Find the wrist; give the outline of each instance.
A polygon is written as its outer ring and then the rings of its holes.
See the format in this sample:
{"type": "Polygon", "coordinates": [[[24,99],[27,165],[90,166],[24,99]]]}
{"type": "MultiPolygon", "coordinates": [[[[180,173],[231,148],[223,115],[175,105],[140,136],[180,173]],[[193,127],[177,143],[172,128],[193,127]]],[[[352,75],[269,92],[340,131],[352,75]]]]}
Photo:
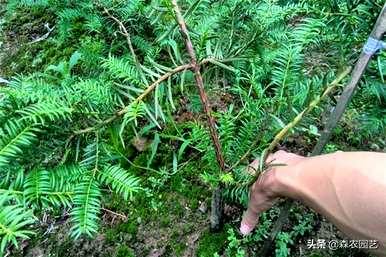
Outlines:
{"type": "Polygon", "coordinates": [[[333,153],[311,157],[307,157],[295,164],[282,167],[276,170],[275,175],[276,186],[281,195],[289,196],[294,199],[302,201],[306,199],[322,186],[325,181],[331,181],[332,174],[338,165],[339,156],[343,154],[339,152],[337,153],[333,153]]]}

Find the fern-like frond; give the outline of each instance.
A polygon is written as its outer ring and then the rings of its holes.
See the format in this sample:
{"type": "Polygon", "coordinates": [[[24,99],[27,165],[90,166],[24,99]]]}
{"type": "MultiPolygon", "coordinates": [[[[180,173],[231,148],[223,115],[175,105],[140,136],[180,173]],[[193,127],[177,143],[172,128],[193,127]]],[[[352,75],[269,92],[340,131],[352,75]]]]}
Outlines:
{"type": "Polygon", "coordinates": [[[113,56],[109,56],[111,57],[104,59],[102,66],[104,68],[111,74],[116,78],[125,80],[126,81],[138,86],[143,86],[140,75],[135,66],[135,65],[131,59],[127,59],[123,60],[113,56]]]}
{"type": "Polygon", "coordinates": [[[26,7],[33,8],[44,8],[49,6],[49,0],[11,0],[7,2],[7,11],[10,15],[11,14],[18,8],[26,7]]]}
{"type": "Polygon", "coordinates": [[[40,169],[36,169],[31,171],[26,178],[24,185],[24,193],[26,201],[36,206],[44,206],[48,200],[47,197],[51,190],[50,185],[50,180],[49,173],[45,170],[40,169]]]}
{"type": "Polygon", "coordinates": [[[115,192],[121,194],[126,201],[134,195],[132,194],[138,192],[141,188],[140,183],[140,179],[130,174],[125,170],[119,166],[108,166],[103,169],[100,173],[99,180],[103,183],[110,185],[115,192]]]}
{"type": "MultiPolygon", "coordinates": [[[[282,90],[285,90],[285,86],[292,85],[296,82],[297,75],[299,74],[302,62],[301,48],[293,46],[283,46],[279,51],[277,56],[275,59],[275,68],[272,73],[272,82],[276,85],[282,90]]],[[[281,91],[281,97],[283,94],[281,91]]]]}
{"type": "Polygon", "coordinates": [[[91,79],[86,80],[82,80],[66,88],[67,94],[68,99],[73,103],[79,105],[77,109],[80,112],[84,111],[85,107],[93,111],[98,110],[103,111],[107,111],[111,110],[114,106],[112,95],[113,94],[111,84],[112,83],[91,79]],[[81,98],[81,103],[78,102],[81,98]]]}
{"type": "Polygon", "coordinates": [[[74,186],[80,182],[82,178],[86,173],[87,172],[84,168],[79,165],[73,165],[61,165],[51,170],[50,171],[50,176],[51,188],[52,188],[56,191],[72,191],[74,190],[74,186]]]}
{"type": "Polygon", "coordinates": [[[83,160],[80,162],[80,166],[84,168],[90,168],[94,166],[98,161],[99,155],[99,146],[97,141],[94,142],[88,145],[84,148],[83,160]]]}
{"type": "Polygon", "coordinates": [[[33,104],[23,109],[15,111],[20,114],[24,116],[19,120],[26,120],[31,121],[35,123],[45,124],[45,120],[53,121],[60,120],[64,120],[69,118],[72,112],[72,108],[67,107],[62,104],[55,102],[41,102],[39,103],[33,104]]]}
{"type": "Polygon", "coordinates": [[[27,211],[20,205],[11,204],[11,198],[6,194],[0,194],[0,236],[1,240],[0,247],[0,255],[3,255],[5,249],[8,243],[13,243],[17,248],[18,246],[17,239],[27,239],[35,233],[27,227],[35,222],[34,217],[31,210],[27,211]]]}
{"type": "Polygon", "coordinates": [[[143,118],[146,114],[146,112],[145,107],[143,102],[133,102],[127,107],[127,111],[124,116],[124,122],[123,122],[125,125],[129,123],[130,122],[134,121],[135,125],[139,124],[138,123],[138,119],[141,118],[143,118]]]}
{"type": "Polygon", "coordinates": [[[86,175],[82,180],[75,188],[74,206],[71,212],[72,220],[74,224],[71,229],[71,233],[74,238],[78,238],[82,235],[86,235],[91,237],[97,232],[98,228],[99,216],[100,210],[101,192],[99,187],[99,183],[95,179],[95,177],[91,175],[86,175]]]}
{"type": "MultiPolygon", "coordinates": [[[[27,203],[32,205],[36,208],[39,208],[53,206],[63,206],[67,207],[71,206],[73,195],[74,197],[74,187],[76,183],[73,179],[72,174],[67,173],[68,177],[66,178],[61,177],[61,181],[58,177],[58,174],[53,175],[54,171],[48,172],[47,170],[39,169],[35,169],[29,173],[24,183],[24,196],[27,203]]],[[[72,171],[79,172],[80,166],[79,169],[69,167],[66,169],[72,171]]]]}
{"type": "Polygon", "coordinates": [[[34,142],[37,137],[35,133],[38,132],[38,129],[34,127],[29,125],[25,125],[21,122],[9,121],[4,125],[3,129],[5,133],[0,140],[0,167],[7,164],[11,161],[15,161],[18,156],[23,152],[22,148],[30,146],[34,142]]]}
{"type": "Polygon", "coordinates": [[[296,27],[291,33],[291,41],[301,46],[305,46],[309,44],[315,44],[319,43],[323,29],[326,25],[324,21],[320,19],[311,18],[307,18],[303,20],[301,24],[296,27]]]}
{"type": "Polygon", "coordinates": [[[231,148],[235,146],[233,140],[235,136],[235,130],[236,126],[235,121],[235,117],[232,113],[233,109],[233,106],[230,106],[229,110],[221,116],[219,131],[220,140],[222,147],[222,149],[226,156],[224,157],[228,158],[232,157],[232,153],[231,148]]]}
{"type": "Polygon", "coordinates": [[[120,17],[122,17],[123,20],[127,20],[128,19],[139,12],[142,7],[143,9],[144,1],[142,0],[133,0],[129,2],[125,1],[118,1],[116,2],[121,2],[119,5],[114,7],[114,11],[118,13],[120,17]]]}

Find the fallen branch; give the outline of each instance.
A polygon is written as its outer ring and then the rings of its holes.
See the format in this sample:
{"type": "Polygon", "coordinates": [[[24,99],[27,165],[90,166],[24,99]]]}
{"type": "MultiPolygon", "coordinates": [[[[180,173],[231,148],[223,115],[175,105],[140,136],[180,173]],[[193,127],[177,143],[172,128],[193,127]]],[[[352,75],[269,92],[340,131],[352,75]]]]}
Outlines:
{"type": "Polygon", "coordinates": [[[101,211],[102,210],[115,216],[116,216],[120,217],[123,221],[127,221],[128,220],[128,216],[127,216],[123,214],[118,213],[105,208],[101,207],[101,211]]]}
{"type": "Polygon", "coordinates": [[[54,30],[55,26],[54,26],[51,28],[50,28],[48,23],[47,23],[43,25],[45,26],[44,27],[49,31],[47,33],[42,36],[37,38],[27,44],[33,44],[47,39],[53,30],[54,30]]]}
{"type": "Polygon", "coordinates": [[[0,85],[1,83],[8,84],[11,82],[5,79],[0,77],[0,85]]]}
{"type": "MultiPolygon", "coordinates": [[[[201,101],[208,120],[208,124],[212,141],[214,145],[216,157],[218,163],[222,171],[226,172],[225,165],[224,157],[223,157],[214,119],[211,113],[211,109],[204,87],[202,76],[200,70],[200,65],[197,63],[195,51],[193,47],[192,42],[189,35],[184,18],[181,13],[180,9],[178,5],[177,0],[172,0],[173,8],[176,16],[176,20],[179,24],[180,32],[182,36],[188,53],[190,57],[190,61],[191,65],[193,65],[192,69],[194,73],[196,84],[198,88],[201,101]]],[[[222,206],[221,185],[214,190],[212,197],[211,228],[214,230],[218,230],[220,227],[222,212],[222,206]]]]}

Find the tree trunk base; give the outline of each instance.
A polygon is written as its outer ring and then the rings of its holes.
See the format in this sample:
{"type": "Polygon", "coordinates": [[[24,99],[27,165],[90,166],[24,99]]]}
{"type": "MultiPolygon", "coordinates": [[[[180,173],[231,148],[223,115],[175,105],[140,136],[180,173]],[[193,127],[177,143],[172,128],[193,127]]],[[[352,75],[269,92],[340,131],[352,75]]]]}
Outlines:
{"type": "Polygon", "coordinates": [[[218,186],[212,193],[211,211],[210,214],[210,230],[213,232],[217,232],[221,230],[223,221],[223,206],[222,191],[222,187],[218,186]]]}

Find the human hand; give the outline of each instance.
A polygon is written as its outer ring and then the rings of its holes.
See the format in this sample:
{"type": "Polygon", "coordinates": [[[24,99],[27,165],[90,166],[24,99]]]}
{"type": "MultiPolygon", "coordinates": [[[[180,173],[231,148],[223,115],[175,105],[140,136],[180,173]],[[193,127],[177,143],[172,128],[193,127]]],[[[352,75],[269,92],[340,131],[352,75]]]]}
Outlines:
{"type": "MultiPolygon", "coordinates": [[[[372,252],[386,257],[386,198],[386,153],[364,152],[340,152],[311,157],[303,157],[283,151],[279,151],[269,157],[267,161],[276,164],[288,164],[284,166],[275,166],[262,173],[251,188],[248,209],[241,221],[240,232],[245,235],[251,232],[257,223],[259,214],[272,206],[280,196],[288,197],[299,200],[324,216],[339,229],[352,239],[365,240],[378,240],[379,248],[372,252]]],[[[258,168],[258,162],[256,159],[251,165],[250,171],[258,168]]]]}
{"type": "MultiPolygon", "coordinates": [[[[240,228],[240,232],[245,235],[250,233],[254,228],[258,222],[259,216],[260,213],[272,207],[280,195],[281,191],[280,186],[277,182],[277,172],[285,172],[290,171],[291,167],[305,158],[301,156],[283,151],[277,151],[277,152],[268,156],[266,162],[272,164],[283,164],[286,166],[273,166],[259,176],[257,180],[252,186],[250,190],[250,197],[247,211],[246,212],[243,217],[240,228]]],[[[260,160],[256,159],[248,166],[247,171],[252,174],[258,169],[260,160]]]]}

